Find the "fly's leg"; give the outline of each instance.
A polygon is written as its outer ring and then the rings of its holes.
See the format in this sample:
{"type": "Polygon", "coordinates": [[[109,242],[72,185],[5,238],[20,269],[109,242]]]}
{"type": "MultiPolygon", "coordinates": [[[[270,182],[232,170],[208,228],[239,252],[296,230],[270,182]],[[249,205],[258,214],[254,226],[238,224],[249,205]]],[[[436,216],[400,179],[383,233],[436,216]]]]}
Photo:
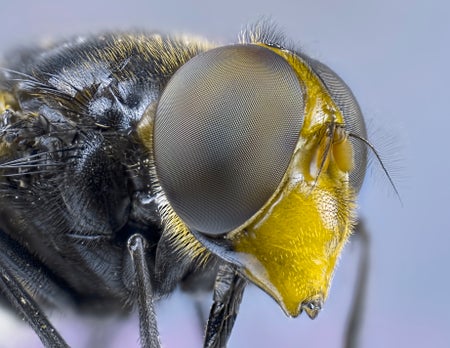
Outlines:
{"type": "Polygon", "coordinates": [[[214,301],[211,308],[206,330],[204,345],[205,348],[220,348],[225,347],[232,330],[239,308],[247,281],[239,274],[236,267],[227,263],[225,263],[219,267],[214,288],[214,301]]]}
{"type": "Polygon", "coordinates": [[[139,315],[141,346],[147,348],[159,348],[160,344],[155,311],[153,302],[154,296],[151,283],[148,265],[145,256],[146,241],[142,235],[138,234],[133,234],[128,240],[128,249],[130,253],[134,270],[134,287],[137,292],[137,299],[139,315]]]}
{"type": "Polygon", "coordinates": [[[62,347],[69,347],[68,345],[49,321],[43,311],[23,286],[23,284],[35,284],[37,293],[57,294],[61,295],[58,287],[49,278],[45,276],[45,270],[38,265],[25,250],[7,236],[0,229],[0,292],[6,299],[14,311],[24,319],[39,337],[45,347],[59,348],[62,347]]]}
{"type": "Polygon", "coordinates": [[[355,229],[355,233],[354,237],[358,237],[361,247],[360,260],[352,305],[347,323],[344,339],[345,339],[344,346],[346,348],[356,348],[361,347],[359,343],[362,324],[364,318],[365,304],[367,291],[368,279],[370,264],[369,265],[370,257],[370,242],[368,233],[363,222],[360,219],[355,229]]]}
{"type": "Polygon", "coordinates": [[[16,312],[17,311],[22,316],[39,337],[45,347],[69,347],[49,321],[46,316],[36,303],[15,278],[7,269],[0,265],[0,290],[5,296],[16,312]]]}

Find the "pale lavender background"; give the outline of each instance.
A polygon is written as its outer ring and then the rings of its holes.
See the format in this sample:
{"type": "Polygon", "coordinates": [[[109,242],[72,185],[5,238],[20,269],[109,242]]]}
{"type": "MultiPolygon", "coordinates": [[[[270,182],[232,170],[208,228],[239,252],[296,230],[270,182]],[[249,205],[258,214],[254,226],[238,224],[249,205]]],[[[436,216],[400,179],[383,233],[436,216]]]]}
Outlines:
{"type": "MultiPolygon", "coordinates": [[[[360,199],[360,212],[367,220],[373,243],[368,305],[363,328],[362,347],[450,347],[450,286],[448,266],[450,262],[449,195],[449,127],[447,123],[449,112],[449,21],[450,7],[446,1],[379,0],[375,1],[342,0],[338,1],[238,1],[234,0],[212,1],[120,1],[21,1],[1,0],[0,50],[33,41],[107,29],[140,28],[197,34],[224,43],[233,42],[241,26],[262,16],[271,16],[304,51],[334,68],[352,88],[369,120],[374,138],[397,180],[403,201],[403,208],[378,169],[367,180],[360,199]]],[[[338,269],[329,299],[324,310],[314,322],[303,316],[295,320],[287,319],[271,299],[255,288],[248,289],[229,347],[341,347],[343,329],[352,292],[358,249],[355,242],[348,246],[338,269]]],[[[200,337],[192,304],[184,295],[179,294],[158,306],[164,347],[200,347],[200,337]]],[[[0,347],[40,347],[39,343],[28,329],[20,330],[20,324],[7,317],[0,320],[0,347]]],[[[70,343],[77,347],[86,345],[87,332],[101,332],[92,322],[56,314],[54,319],[70,343]]],[[[136,322],[116,323],[107,320],[104,325],[113,328],[108,346],[122,347],[137,343],[136,322]]]]}

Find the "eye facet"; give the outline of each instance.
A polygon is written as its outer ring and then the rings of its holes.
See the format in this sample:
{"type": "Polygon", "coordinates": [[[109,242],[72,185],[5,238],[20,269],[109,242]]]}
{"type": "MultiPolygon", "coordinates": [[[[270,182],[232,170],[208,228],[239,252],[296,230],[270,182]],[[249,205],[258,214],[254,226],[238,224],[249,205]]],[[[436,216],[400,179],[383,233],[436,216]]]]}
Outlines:
{"type": "MultiPolygon", "coordinates": [[[[364,119],[359,105],[350,89],[340,77],[333,71],[325,65],[317,61],[307,57],[303,57],[309,64],[325,85],[332,98],[341,111],[345,121],[345,127],[347,132],[358,136],[367,140],[367,134],[364,119]]],[[[352,144],[354,157],[354,164],[353,169],[349,176],[350,183],[357,193],[362,185],[365,175],[367,164],[367,146],[361,141],[353,137],[349,137],[352,144]]]]}
{"type": "Polygon", "coordinates": [[[298,139],[303,120],[304,107],[302,88],[294,71],[284,59],[270,50],[256,45],[233,45],[213,49],[191,59],[175,73],[163,92],[157,108],[154,127],[154,151],[156,168],[159,181],[173,209],[190,228],[211,235],[220,235],[238,227],[255,214],[274,193],[281,181],[289,164],[298,139]]]}

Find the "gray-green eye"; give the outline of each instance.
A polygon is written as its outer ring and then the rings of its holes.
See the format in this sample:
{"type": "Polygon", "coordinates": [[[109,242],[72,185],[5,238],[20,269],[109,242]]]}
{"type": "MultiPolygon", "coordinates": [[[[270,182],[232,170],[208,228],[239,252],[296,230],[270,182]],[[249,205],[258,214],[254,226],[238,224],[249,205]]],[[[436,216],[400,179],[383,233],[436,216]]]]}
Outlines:
{"type": "MultiPolygon", "coordinates": [[[[320,78],[323,82],[331,96],[333,100],[342,112],[344,118],[346,131],[359,137],[367,139],[367,134],[364,119],[360,108],[351,90],[346,84],[338,75],[325,65],[308,57],[302,55],[302,58],[308,62],[313,70],[320,78]]],[[[363,182],[365,176],[367,164],[367,147],[365,143],[354,137],[349,137],[353,148],[354,160],[354,168],[350,174],[349,178],[351,186],[358,192],[363,182]]]]}
{"type": "Polygon", "coordinates": [[[211,235],[217,235],[228,232],[240,226],[260,209],[276,190],[288,166],[297,142],[303,119],[304,108],[302,88],[294,71],[284,59],[269,49],[255,45],[234,45],[213,49],[191,59],[175,73],[163,92],[158,105],[154,127],[154,150],[158,179],[174,210],[190,228],[211,235]]]}

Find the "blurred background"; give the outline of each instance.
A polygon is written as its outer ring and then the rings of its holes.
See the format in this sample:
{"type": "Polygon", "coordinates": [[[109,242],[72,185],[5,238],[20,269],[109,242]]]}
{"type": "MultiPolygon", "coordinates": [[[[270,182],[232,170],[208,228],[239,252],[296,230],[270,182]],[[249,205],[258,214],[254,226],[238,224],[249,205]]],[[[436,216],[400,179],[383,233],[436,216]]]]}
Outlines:
{"type": "MultiPolygon", "coordinates": [[[[354,91],[368,122],[369,132],[397,184],[403,204],[399,201],[376,162],[367,178],[359,199],[359,214],[366,222],[371,238],[371,262],[367,302],[361,334],[361,347],[450,347],[450,281],[448,277],[450,260],[449,178],[450,167],[447,125],[450,71],[449,24],[450,5],[446,1],[390,0],[365,1],[355,0],[325,1],[243,0],[203,1],[92,1],[1,1],[0,52],[19,45],[51,39],[106,30],[139,28],[177,33],[189,33],[222,43],[235,42],[241,27],[264,16],[272,18],[303,51],[333,68],[354,91]]],[[[348,245],[337,270],[328,301],[317,319],[311,322],[304,314],[296,319],[288,319],[270,298],[255,287],[248,287],[228,347],[342,347],[344,331],[352,297],[360,250],[359,242],[355,240],[348,245]]],[[[54,312],[52,319],[71,346],[130,347],[138,345],[138,325],[136,320],[109,319],[100,324],[90,319],[80,319],[71,314],[54,312]]],[[[201,334],[192,299],[179,293],[158,305],[163,347],[201,347],[201,334]]],[[[4,312],[0,320],[0,347],[41,347],[40,343],[32,331],[4,312]]]]}

